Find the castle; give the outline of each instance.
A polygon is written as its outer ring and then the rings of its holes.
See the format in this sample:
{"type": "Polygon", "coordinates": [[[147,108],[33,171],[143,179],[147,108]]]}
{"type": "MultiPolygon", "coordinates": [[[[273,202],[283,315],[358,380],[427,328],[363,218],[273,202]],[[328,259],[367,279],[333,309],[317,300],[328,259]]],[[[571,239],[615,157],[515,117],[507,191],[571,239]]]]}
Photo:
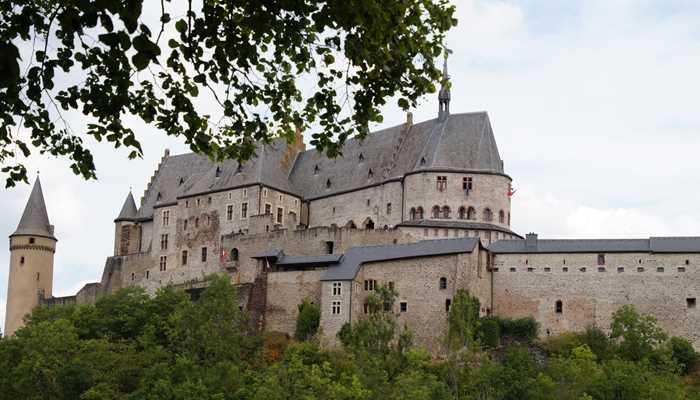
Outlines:
{"type": "Polygon", "coordinates": [[[440,89],[438,118],[414,124],[410,113],[404,124],[369,134],[364,140],[348,140],[341,158],[329,159],[314,149],[306,150],[300,134],[290,143],[280,140],[258,146],[256,157],[241,165],[233,160],[215,164],[196,154],[170,155],[167,149],[137,206],[130,192],[115,220],[114,254],[106,259],[101,282],[88,284],[74,296],[53,297],[51,293],[52,266],[56,240],[47,215],[38,178],[17,230],[10,236],[11,262],[5,331],[11,335],[22,323],[22,317],[38,304],[88,303],[128,285],[141,285],[151,294],[164,285],[176,285],[196,297],[210,274],[226,274],[239,287],[239,300],[260,330],[293,333],[299,304],[307,297],[321,306],[321,340],[331,347],[342,324],[358,320],[369,312],[366,299],[380,284],[392,287],[399,293],[395,307],[400,322],[414,331],[416,342],[438,353],[453,295],[461,288],[480,298],[482,313],[511,317],[534,316],[541,325],[542,336],[593,325],[608,328],[612,313],[623,304],[634,304],[641,312],[654,314],[665,329],[700,345],[700,313],[695,305],[700,289],[700,237],[656,238],[620,240],[540,240],[536,234],[520,235],[510,229],[511,179],[505,172],[486,112],[451,114],[449,85],[440,89]]]}

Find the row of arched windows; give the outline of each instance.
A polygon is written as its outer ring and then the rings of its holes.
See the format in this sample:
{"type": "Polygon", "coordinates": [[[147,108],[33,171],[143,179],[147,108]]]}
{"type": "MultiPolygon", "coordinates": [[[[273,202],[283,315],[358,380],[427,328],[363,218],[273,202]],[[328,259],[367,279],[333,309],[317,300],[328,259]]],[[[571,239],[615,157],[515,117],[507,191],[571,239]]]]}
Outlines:
{"type": "MultiPolygon", "coordinates": [[[[451,219],[451,208],[446,205],[442,206],[436,205],[432,207],[430,217],[432,219],[451,219]]],[[[477,210],[473,207],[468,207],[460,206],[457,213],[457,218],[461,220],[477,220],[477,210]]],[[[418,207],[412,207],[409,212],[409,218],[412,220],[419,220],[424,219],[424,209],[420,206],[418,207]]],[[[489,208],[485,208],[482,213],[482,221],[491,222],[494,220],[494,212],[489,208]]],[[[506,225],[506,214],[504,210],[500,210],[498,214],[498,222],[506,225]]],[[[508,219],[507,224],[510,225],[510,214],[508,214],[508,219]]]]}

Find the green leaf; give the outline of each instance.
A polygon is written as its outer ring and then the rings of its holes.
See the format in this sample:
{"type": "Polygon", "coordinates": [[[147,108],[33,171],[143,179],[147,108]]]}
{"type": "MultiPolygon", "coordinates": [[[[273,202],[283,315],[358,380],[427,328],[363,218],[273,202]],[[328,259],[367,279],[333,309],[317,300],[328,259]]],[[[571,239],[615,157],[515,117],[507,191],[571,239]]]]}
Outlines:
{"type": "Polygon", "coordinates": [[[148,56],[142,52],[141,52],[134,54],[132,57],[132,62],[134,66],[135,66],[137,70],[141,70],[145,69],[148,65],[150,60],[148,56]]]}

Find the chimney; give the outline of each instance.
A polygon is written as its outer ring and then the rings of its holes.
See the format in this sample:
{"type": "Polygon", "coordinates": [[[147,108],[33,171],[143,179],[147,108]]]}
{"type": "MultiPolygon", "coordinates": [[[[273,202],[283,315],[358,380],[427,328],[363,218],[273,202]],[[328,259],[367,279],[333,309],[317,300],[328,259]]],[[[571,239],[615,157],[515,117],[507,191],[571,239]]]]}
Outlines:
{"type": "Polygon", "coordinates": [[[410,112],[409,111],[406,115],[406,127],[409,128],[413,125],[413,114],[410,112]]]}
{"type": "Polygon", "coordinates": [[[164,159],[169,157],[170,155],[170,151],[167,147],[164,151],[164,155],[163,157],[164,159]]]}
{"type": "Polygon", "coordinates": [[[530,233],[526,234],[526,238],[525,240],[526,244],[526,248],[537,248],[538,236],[536,233],[530,233]]]}

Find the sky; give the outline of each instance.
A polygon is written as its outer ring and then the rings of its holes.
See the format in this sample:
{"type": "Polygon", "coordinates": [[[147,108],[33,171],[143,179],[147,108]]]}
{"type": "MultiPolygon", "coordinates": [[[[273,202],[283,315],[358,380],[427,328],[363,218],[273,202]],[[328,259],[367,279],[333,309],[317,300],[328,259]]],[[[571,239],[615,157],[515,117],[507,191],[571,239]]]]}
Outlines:
{"type": "MultiPolygon", "coordinates": [[[[517,191],[512,200],[512,229],[521,234],[535,232],[545,238],[604,238],[700,235],[700,187],[696,178],[700,173],[700,163],[696,162],[700,144],[700,2],[675,0],[498,1],[456,0],[458,26],[448,35],[449,71],[452,82],[451,112],[488,111],[505,168],[517,191]]],[[[137,203],[166,147],[174,154],[188,152],[182,141],[168,138],[151,127],[126,119],[135,129],[145,150],[143,159],[127,160],[127,153],[108,144],[86,140],[97,163],[98,180],[85,181],[71,173],[66,161],[45,157],[31,159],[30,175],[40,174],[48,211],[58,238],[54,272],[54,296],[73,294],[87,282],[99,281],[106,258],[113,253],[114,221],[131,187],[137,203]]],[[[0,237],[7,237],[16,227],[32,186],[26,185],[0,191],[0,237]]],[[[4,323],[9,257],[9,246],[0,246],[0,329],[4,323]]],[[[437,94],[426,96],[413,112],[415,122],[437,117],[437,94]]],[[[405,113],[392,104],[384,108],[384,122],[376,129],[404,123],[405,113]]]]}

